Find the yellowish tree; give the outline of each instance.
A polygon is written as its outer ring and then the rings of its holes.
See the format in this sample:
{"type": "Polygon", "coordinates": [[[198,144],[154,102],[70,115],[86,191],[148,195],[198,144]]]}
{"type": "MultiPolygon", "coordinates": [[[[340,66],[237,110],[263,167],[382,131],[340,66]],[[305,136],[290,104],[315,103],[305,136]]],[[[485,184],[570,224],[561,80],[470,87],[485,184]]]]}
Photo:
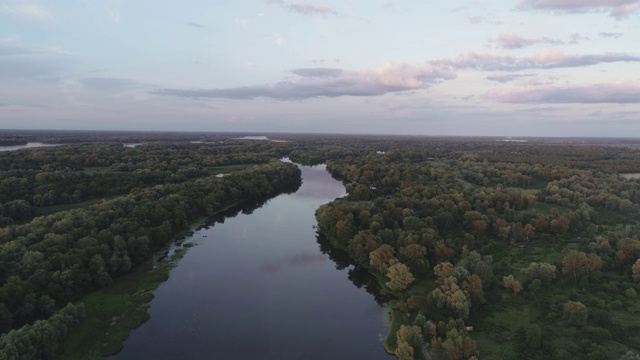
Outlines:
{"type": "Polygon", "coordinates": [[[393,290],[400,291],[406,289],[415,279],[409,268],[405,265],[401,263],[396,263],[388,268],[387,275],[389,280],[386,284],[389,288],[393,290]]]}
{"type": "Polygon", "coordinates": [[[516,279],[515,279],[513,275],[511,275],[503,277],[503,281],[504,287],[513,291],[514,295],[520,292],[523,288],[521,282],[516,279]]]}

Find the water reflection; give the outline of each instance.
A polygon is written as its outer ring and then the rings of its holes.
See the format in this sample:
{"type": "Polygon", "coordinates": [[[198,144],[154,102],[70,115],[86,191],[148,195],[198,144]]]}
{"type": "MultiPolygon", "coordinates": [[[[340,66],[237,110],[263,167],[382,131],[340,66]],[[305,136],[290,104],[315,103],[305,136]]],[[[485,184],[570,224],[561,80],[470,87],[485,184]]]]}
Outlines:
{"type": "Polygon", "coordinates": [[[0,146],[0,152],[3,151],[13,151],[25,148],[46,147],[60,146],[58,145],[60,144],[49,144],[38,142],[29,142],[27,143],[22,145],[0,146]]]}
{"type": "Polygon", "coordinates": [[[332,246],[329,241],[320,234],[317,234],[316,238],[322,253],[325,254],[335,263],[336,269],[341,270],[348,268],[348,279],[358,288],[364,288],[368,293],[372,295],[379,306],[382,306],[393,298],[381,292],[377,279],[373,276],[365,269],[354,264],[347,253],[332,246]]]}
{"type": "Polygon", "coordinates": [[[327,261],[327,257],[321,254],[313,253],[302,253],[300,254],[295,254],[287,256],[277,261],[267,262],[259,266],[259,272],[264,274],[268,274],[277,272],[282,270],[286,267],[304,267],[308,266],[319,265],[327,261]]]}
{"type": "Polygon", "coordinates": [[[386,333],[385,312],[367,292],[352,285],[357,284],[369,292],[368,283],[355,268],[337,269],[332,259],[340,255],[335,251],[319,251],[315,231],[315,208],[345,194],[345,188],[327,173],[323,167],[302,167],[303,185],[294,193],[281,195],[266,202],[241,206],[214,217],[191,237],[198,240],[196,246],[188,251],[172,272],[169,279],[157,289],[150,310],[151,319],[131,333],[117,359],[235,359],[268,360],[296,359],[315,360],[338,359],[361,360],[392,359],[386,353],[380,340],[386,333]]]}

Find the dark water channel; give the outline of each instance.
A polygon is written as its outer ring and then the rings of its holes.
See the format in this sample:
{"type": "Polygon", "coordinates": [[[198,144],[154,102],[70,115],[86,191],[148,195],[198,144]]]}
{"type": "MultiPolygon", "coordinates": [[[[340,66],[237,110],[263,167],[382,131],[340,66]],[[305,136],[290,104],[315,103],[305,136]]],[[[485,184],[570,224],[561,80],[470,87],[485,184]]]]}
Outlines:
{"type": "Polygon", "coordinates": [[[314,213],[319,206],[345,194],[345,190],[341,183],[331,178],[323,166],[301,167],[303,184],[297,192],[278,196],[252,212],[246,211],[206,229],[197,230],[191,239],[195,244],[171,273],[169,280],[157,289],[150,310],[151,319],[129,335],[122,352],[112,358],[127,359],[320,360],[394,359],[384,352],[382,340],[388,329],[386,312],[365,289],[367,281],[362,272],[352,269],[332,255],[323,254],[313,227],[316,223],[314,213]]]}

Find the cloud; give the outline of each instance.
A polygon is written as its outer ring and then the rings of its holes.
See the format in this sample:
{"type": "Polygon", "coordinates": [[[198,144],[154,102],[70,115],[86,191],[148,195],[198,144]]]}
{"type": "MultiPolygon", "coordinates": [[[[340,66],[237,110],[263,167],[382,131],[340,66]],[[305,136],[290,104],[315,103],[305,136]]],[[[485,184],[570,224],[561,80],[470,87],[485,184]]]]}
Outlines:
{"type": "Polygon", "coordinates": [[[516,34],[503,33],[499,35],[496,39],[491,40],[491,42],[495,42],[497,47],[505,49],[517,49],[537,44],[542,41],[539,39],[530,39],[522,37],[516,34]]]}
{"type": "Polygon", "coordinates": [[[112,21],[117,23],[120,21],[121,17],[120,13],[111,9],[107,7],[105,7],[105,10],[112,21]]]}
{"type": "Polygon", "coordinates": [[[603,38],[612,38],[616,39],[622,37],[623,35],[623,33],[618,33],[604,32],[600,32],[598,35],[603,38]]]}
{"type": "Polygon", "coordinates": [[[283,36],[278,33],[273,33],[272,32],[271,37],[275,43],[279,46],[285,45],[286,41],[283,36]]]}
{"type": "Polygon", "coordinates": [[[45,19],[49,17],[49,13],[45,9],[38,5],[30,1],[10,1],[9,4],[3,4],[2,9],[6,12],[16,15],[41,19],[45,19]]]}
{"type": "Polygon", "coordinates": [[[539,44],[554,45],[575,44],[582,40],[589,40],[589,38],[577,33],[572,34],[569,41],[566,41],[544,37],[542,38],[528,38],[512,33],[501,33],[497,38],[489,40],[489,43],[495,43],[497,48],[500,48],[509,50],[518,49],[539,44]]]}
{"type": "Polygon", "coordinates": [[[326,6],[322,6],[305,3],[288,2],[281,0],[264,0],[265,3],[278,5],[291,11],[305,15],[336,15],[338,14],[336,10],[330,7],[326,6]]]}
{"type": "Polygon", "coordinates": [[[43,82],[54,82],[58,80],[62,74],[70,68],[70,66],[75,60],[71,52],[58,47],[29,47],[22,45],[11,38],[7,38],[0,42],[0,80],[38,81],[43,82]]]}
{"type": "Polygon", "coordinates": [[[511,103],[575,103],[592,104],[601,103],[624,104],[629,103],[640,104],[640,82],[622,82],[618,83],[607,83],[559,87],[559,86],[538,87],[521,90],[514,89],[510,90],[494,90],[486,94],[486,97],[500,102],[511,103]]]}
{"type": "Polygon", "coordinates": [[[10,56],[16,56],[23,55],[32,54],[36,52],[35,50],[19,46],[14,45],[8,42],[4,43],[0,41],[0,58],[10,56]]]}
{"type": "Polygon", "coordinates": [[[90,77],[79,80],[85,86],[101,90],[110,91],[125,90],[134,88],[142,86],[141,84],[129,79],[109,77],[90,77]]]}
{"type": "Polygon", "coordinates": [[[487,80],[495,81],[501,83],[505,83],[519,79],[524,77],[528,77],[535,76],[535,74],[501,74],[497,75],[492,75],[486,76],[487,80]]]}
{"type": "Polygon", "coordinates": [[[471,24],[482,24],[484,23],[494,25],[499,25],[504,24],[504,22],[492,19],[495,17],[492,15],[488,15],[486,16],[473,16],[468,19],[471,24]]]}
{"type": "Polygon", "coordinates": [[[343,69],[329,68],[302,68],[300,69],[295,69],[291,70],[291,72],[301,77],[313,77],[334,78],[339,77],[343,73],[343,69]]]}
{"type": "Polygon", "coordinates": [[[440,82],[455,78],[455,74],[449,70],[439,68],[429,65],[412,65],[401,62],[384,63],[376,68],[359,71],[350,71],[338,69],[315,68],[309,69],[295,69],[290,71],[299,76],[298,79],[282,81],[272,85],[252,86],[216,89],[162,89],[157,91],[158,94],[194,98],[215,98],[238,99],[268,98],[280,100],[297,100],[322,97],[360,96],[376,96],[389,93],[423,89],[440,82]]]}
{"type": "Polygon", "coordinates": [[[609,15],[619,20],[623,19],[636,12],[640,7],[640,0],[521,0],[518,6],[521,9],[547,10],[566,13],[577,13],[591,11],[609,11],[609,15]]]}
{"type": "Polygon", "coordinates": [[[250,21],[247,19],[243,19],[237,18],[233,21],[243,29],[246,30],[248,27],[250,21]]]}
{"type": "Polygon", "coordinates": [[[0,80],[36,81],[37,82],[54,83],[59,81],[63,74],[69,70],[70,66],[70,62],[64,59],[59,58],[41,57],[30,57],[0,57],[0,80]]]}
{"type": "Polygon", "coordinates": [[[566,54],[560,51],[552,50],[554,51],[543,51],[534,56],[521,58],[510,56],[500,56],[488,54],[479,54],[473,52],[461,55],[454,59],[441,59],[429,61],[431,64],[437,66],[446,66],[454,69],[467,70],[494,71],[518,71],[528,69],[547,69],[588,66],[602,63],[623,62],[640,62],[640,57],[625,54],[611,53],[600,55],[574,55],[566,54]]]}
{"type": "Polygon", "coordinates": [[[204,28],[205,26],[199,23],[191,21],[186,21],[185,24],[192,27],[199,28],[204,28]]]}
{"type": "Polygon", "coordinates": [[[325,6],[317,6],[310,4],[302,4],[292,3],[287,6],[290,10],[296,12],[301,13],[305,15],[317,15],[315,14],[324,15],[337,15],[337,12],[333,9],[329,7],[325,6]]]}

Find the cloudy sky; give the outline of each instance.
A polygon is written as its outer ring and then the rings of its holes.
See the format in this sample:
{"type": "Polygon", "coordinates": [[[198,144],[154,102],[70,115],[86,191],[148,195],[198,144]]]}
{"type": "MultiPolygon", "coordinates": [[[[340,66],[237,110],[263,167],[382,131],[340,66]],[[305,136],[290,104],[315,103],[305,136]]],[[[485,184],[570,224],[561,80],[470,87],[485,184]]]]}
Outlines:
{"type": "Polygon", "coordinates": [[[0,0],[0,129],[69,129],[369,133],[447,135],[576,136],[640,136],[640,0],[488,0],[484,1],[268,0],[41,0],[0,0]]]}

